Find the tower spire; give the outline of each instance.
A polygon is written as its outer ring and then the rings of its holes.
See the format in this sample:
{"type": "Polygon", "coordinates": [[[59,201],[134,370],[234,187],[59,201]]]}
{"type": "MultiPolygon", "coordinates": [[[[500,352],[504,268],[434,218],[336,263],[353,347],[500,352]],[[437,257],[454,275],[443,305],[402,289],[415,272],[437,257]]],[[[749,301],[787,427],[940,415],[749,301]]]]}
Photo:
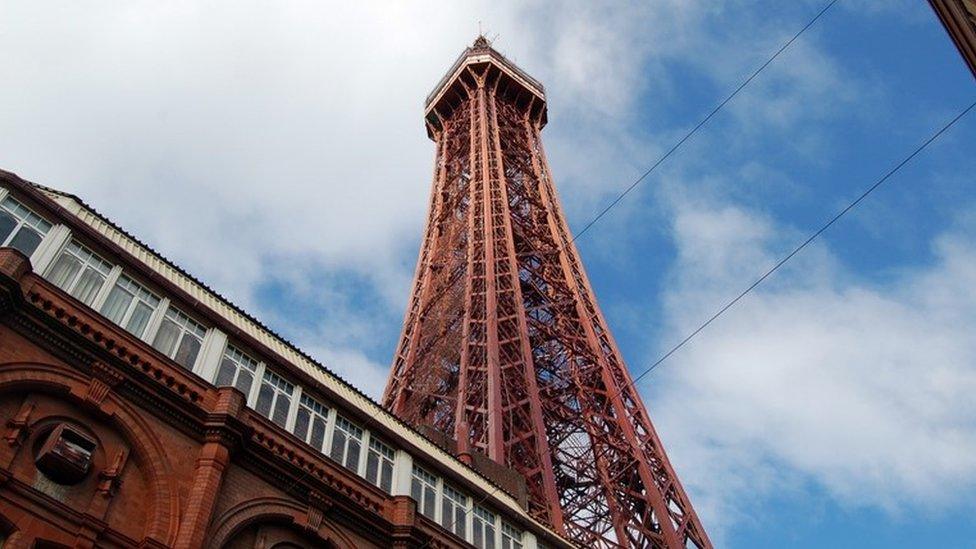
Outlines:
{"type": "Polygon", "coordinates": [[[517,470],[526,478],[529,512],[587,547],[711,548],[710,543],[661,445],[597,304],[559,204],[539,135],[547,120],[543,85],[496,52],[480,34],[426,99],[426,126],[437,147],[431,202],[411,296],[383,404],[408,423],[431,427],[465,441],[465,445],[517,470]]]}

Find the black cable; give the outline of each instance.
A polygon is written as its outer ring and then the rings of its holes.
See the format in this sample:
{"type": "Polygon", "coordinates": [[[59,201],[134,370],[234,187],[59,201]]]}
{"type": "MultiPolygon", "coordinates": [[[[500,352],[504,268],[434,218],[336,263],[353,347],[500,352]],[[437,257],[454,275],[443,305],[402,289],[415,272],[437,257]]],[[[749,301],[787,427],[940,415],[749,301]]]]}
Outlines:
{"type": "Polygon", "coordinates": [[[615,206],[702,127],[784,51],[830,9],[839,0],[831,0],[802,28],[795,34],[745,80],[730,94],[707,114],[704,118],[677,142],[649,168],[578,232],[574,236],[570,242],[573,243],[586,232],[615,206]]]}
{"type": "Polygon", "coordinates": [[[920,145],[910,154],[886,173],[876,182],[806,239],[733,299],[727,303],[697,328],[630,382],[624,389],[635,384],[667,359],[759,285],[823,233],[837,221],[855,207],[928,146],[976,106],[976,100],[943,126],[920,145]]]}

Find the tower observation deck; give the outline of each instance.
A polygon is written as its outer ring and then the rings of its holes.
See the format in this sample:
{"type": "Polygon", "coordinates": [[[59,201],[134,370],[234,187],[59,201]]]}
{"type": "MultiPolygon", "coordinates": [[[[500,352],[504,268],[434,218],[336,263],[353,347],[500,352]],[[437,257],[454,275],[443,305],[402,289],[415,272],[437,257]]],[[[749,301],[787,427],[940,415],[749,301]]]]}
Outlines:
{"type": "Polygon", "coordinates": [[[404,322],[383,404],[406,422],[435,429],[456,439],[462,451],[478,451],[521,472],[527,483],[529,512],[586,547],[712,547],[709,540],[663,448],[599,308],[559,204],[539,134],[548,120],[544,86],[494,50],[482,36],[466,49],[426,99],[425,118],[428,134],[437,146],[428,218],[404,322]]]}

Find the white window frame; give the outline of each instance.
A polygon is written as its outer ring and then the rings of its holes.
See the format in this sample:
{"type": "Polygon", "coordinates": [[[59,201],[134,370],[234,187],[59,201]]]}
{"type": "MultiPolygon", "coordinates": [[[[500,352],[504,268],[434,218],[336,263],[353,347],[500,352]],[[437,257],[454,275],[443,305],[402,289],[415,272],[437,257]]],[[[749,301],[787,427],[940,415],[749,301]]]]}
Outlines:
{"type": "MultiPolygon", "coordinates": [[[[470,523],[471,529],[468,541],[477,547],[483,547],[475,544],[474,531],[474,524],[475,520],[479,520],[478,511],[480,510],[492,516],[492,522],[490,523],[494,532],[494,543],[490,546],[483,546],[492,549],[499,547],[501,538],[500,527],[501,519],[500,514],[482,505],[474,505],[470,513],[471,519],[470,523]]],[[[487,521],[481,520],[485,524],[489,524],[487,521]]]]}
{"type": "Polygon", "coordinates": [[[362,476],[360,472],[364,464],[364,460],[366,449],[367,436],[368,432],[357,423],[343,416],[336,413],[332,424],[331,436],[329,438],[329,445],[325,455],[342,466],[358,475],[362,476]],[[343,448],[342,459],[339,460],[332,456],[332,446],[334,442],[336,431],[340,429],[340,422],[346,422],[354,429],[360,432],[358,439],[360,447],[359,455],[355,467],[349,467],[344,463],[348,457],[350,433],[344,427],[342,430],[346,436],[346,440],[343,448]]]}
{"type": "Polygon", "coordinates": [[[524,531],[521,530],[512,525],[508,521],[501,520],[501,535],[500,537],[501,549],[525,549],[524,536],[524,531]],[[506,540],[510,543],[506,547],[506,540]]]}
{"type": "MultiPolygon", "coordinates": [[[[259,384],[262,378],[258,374],[261,369],[261,362],[255,359],[238,347],[232,344],[228,343],[221,354],[217,367],[214,370],[212,378],[210,380],[213,385],[219,387],[229,385],[218,385],[217,381],[220,371],[223,367],[224,360],[229,356],[230,361],[235,364],[235,369],[232,383],[229,386],[237,388],[237,381],[240,376],[241,370],[247,370],[252,376],[252,382],[244,398],[248,398],[253,391],[255,386],[259,384]],[[253,369],[249,368],[248,363],[253,364],[253,369]]],[[[263,375],[263,370],[259,374],[263,375]]]]}
{"type": "Polygon", "coordinates": [[[55,224],[38,246],[31,258],[31,262],[35,273],[45,273],[50,265],[60,252],[62,248],[72,237],[70,229],[66,226],[62,224],[55,224]]]}
{"type": "Polygon", "coordinates": [[[126,292],[131,294],[132,298],[121,318],[116,324],[128,332],[127,324],[136,309],[136,304],[140,302],[151,307],[152,311],[141,334],[136,337],[144,341],[149,331],[154,316],[162,303],[162,298],[131,277],[123,273],[121,267],[117,266],[106,280],[106,290],[100,300],[97,296],[93,302],[98,304],[98,312],[107,318],[102,311],[112,291],[117,286],[121,285],[123,278],[136,287],[136,291],[127,287],[122,287],[126,292]],[[140,296],[140,291],[155,299],[157,304],[153,305],[140,296]]]}
{"type": "Polygon", "coordinates": [[[106,288],[109,284],[110,280],[116,269],[122,270],[113,265],[76,239],[69,239],[55,255],[43,277],[66,293],[84,303],[79,297],[74,296],[74,291],[86,271],[90,268],[103,276],[102,284],[93,296],[90,303],[85,303],[86,306],[98,311],[107,293],[106,288]],[[81,266],[67,282],[65,288],[58,285],[50,278],[59,260],[66,254],[71,256],[80,262],[81,266]]]}
{"type": "MultiPolygon", "coordinates": [[[[163,314],[163,317],[159,319],[153,330],[153,335],[150,341],[150,345],[169,358],[173,360],[178,352],[185,337],[189,334],[200,340],[200,347],[198,350],[193,364],[186,366],[191,371],[197,372],[197,365],[202,358],[204,345],[209,329],[189,315],[185,313],[171,303],[166,303],[167,307],[163,314]],[[164,320],[168,320],[176,325],[180,330],[180,334],[175,342],[171,351],[164,353],[155,346],[155,339],[158,337],[160,329],[164,320]],[[198,335],[191,325],[201,330],[203,333],[198,335]],[[173,312],[175,319],[167,316],[171,311],[173,312]]],[[[161,301],[160,309],[163,303],[161,301]]]]}
{"type": "Polygon", "coordinates": [[[150,319],[149,323],[146,330],[146,336],[144,340],[146,342],[151,346],[162,323],[162,321],[171,304],[170,298],[162,296],[160,304],[154,314],[150,319]]]}
{"type": "Polygon", "coordinates": [[[325,404],[310,395],[304,393],[299,396],[297,405],[295,407],[295,417],[291,420],[289,432],[291,433],[323,455],[327,455],[326,449],[328,448],[330,428],[334,414],[334,407],[325,404]],[[321,449],[311,445],[312,428],[316,417],[321,418],[325,425],[323,434],[322,445],[321,449]],[[303,435],[300,435],[294,431],[297,424],[297,417],[299,410],[303,407],[309,410],[309,423],[307,432],[303,435]],[[310,401],[312,405],[304,404],[303,400],[310,401]],[[322,409],[317,411],[315,407],[322,409]]]}
{"type": "Polygon", "coordinates": [[[417,505],[417,513],[422,515],[440,524],[440,513],[441,515],[440,504],[441,499],[440,495],[441,481],[440,477],[431,473],[426,469],[414,463],[411,477],[411,497],[414,497],[417,505]],[[429,516],[423,513],[422,509],[426,500],[426,491],[422,489],[424,485],[433,487],[433,516],[429,516]],[[422,485],[420,493],[424,498],[424,500],[418,500],[413,495],[413,483],[415,479],[419,479],[422,485]],[[432,478],[433,482],[424,478],[424,475],[432,478]]]}
{"type": "Polygon", "coordinates": [[[25,225],[29,227],[40,235],[40,239],[37,246],[31,253],[32,258],[40,248],[45,238],[55,225],[49,222],[43,217],[17,199],[6,192],[0,199],[0,208],[11,215],[18,222],[7,237],[0,243],[0,247],[4,246],[8,246],[13,239],[25,225]],[[8,199],[24,210],[26,214],[18,212],[16,208],[12,209],[6,203],[8,199]],[[41,227],[46,224],[46,228],[41,227]]]}
{"type": "Polygon", "coordinates": [[[252,408],[261,415],[273,423],[287,429],[289,419],[292,415],[292,409],[294,406],[296,389],[298,386],[271,369],[264,367],[261,379],[257,385],[258,389],[255,393],[252,408]],[[283,384],[289,387],[291,391],[286,391],[276,383],[268,382],[273,394],[269,410],[267,415],[257,409],[257,400],[260,393],[260,388],[265,384],[265,377],[276,378],[283,384]],[[289,400],[289,407],[286,414],[284,427],[273,420],[274,414],[278,400],[281,395],[285,395],[289,400]]]}
{"type": "Polygon", "coordinates": [[[473,498],[462,490],[451,484],[447,483],[439,477],[438,482],[438,523],[446,530],[466,541],[472,539],[470,513],[473,502],[473,498]],[[463,509],[463,517],[464,534],[459,536],[454,529],[456,520],[452,515],[450,522],[447,522],[443,516],[444,506],[445,501],[449,500],[456,504],[456,500],[447,496],[448,490],[454,492],[464,498],[464,505],[453,505],[463,509]]]}
{"type": "Polygon", "coordinates": [[[378,487],[388,493],[392,493],[395,487],[396,463],[397,451],[393,446],[384,442],[377,437],[373,436],[371,432],[367,431],[366,436],[365,452],[362,453],[363,459],[362,458],[361,476],[373,485],[378,487]],[[368,469],[368,461],[370,454],[373,450],[374,443],[390,451],[392,455],[388,455],[379,450],[375,451],[378,456],[376,483],[367,477],[368,469]],[[390,474],[390,485],[389,489],[383,488],[381,483],[383,466],[387,461],[391,465],[390,474]]]}

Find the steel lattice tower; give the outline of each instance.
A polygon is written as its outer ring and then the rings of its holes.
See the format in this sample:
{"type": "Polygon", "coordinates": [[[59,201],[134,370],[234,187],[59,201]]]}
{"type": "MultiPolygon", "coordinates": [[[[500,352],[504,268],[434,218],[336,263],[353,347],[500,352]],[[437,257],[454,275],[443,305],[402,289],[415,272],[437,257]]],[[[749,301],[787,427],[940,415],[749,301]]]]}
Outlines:
{"type": "Polygon", "coordinates": [[[544,87],[494,50],[482,36],[459,59],[426,100],[426,125],[437,149],[430,209],[404,325],[383,403],[406,422],[435,428],[521,472],[527,481],[530,512],[586,547],[712,547],[666,455],[598,307],[558,201],[539,135],[547,120],[544,87]]]}

